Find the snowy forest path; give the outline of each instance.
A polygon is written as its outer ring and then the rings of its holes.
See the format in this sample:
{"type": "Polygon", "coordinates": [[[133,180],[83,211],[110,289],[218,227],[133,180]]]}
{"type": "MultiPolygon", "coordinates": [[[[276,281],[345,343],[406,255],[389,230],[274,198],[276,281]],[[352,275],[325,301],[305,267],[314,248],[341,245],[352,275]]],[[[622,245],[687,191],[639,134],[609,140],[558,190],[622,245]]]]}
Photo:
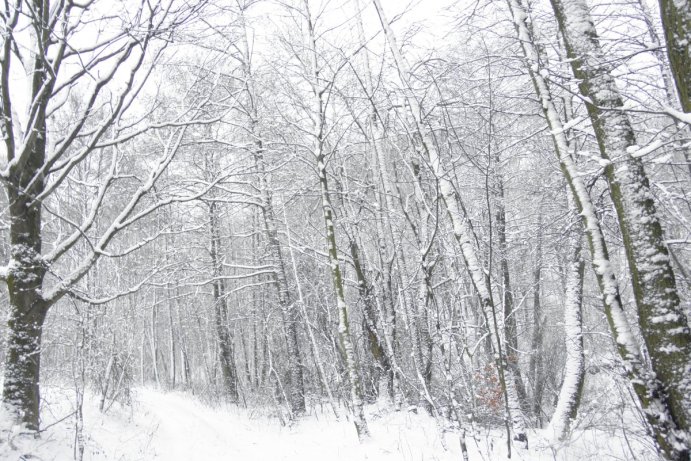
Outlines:
{"type": "Polygon", "coordinates": [[[230,413],[225,414],[205,406],[178,393],[163,393],[143,388],[138,397],[141,408],[158,422],[154,432],[152,450],[158,458],[168,460],[179,460],[203,459],[212,460],[251,459],[258,454],[253,448],[260,436],[255,429],[241,421],[239,417],[230,413]]]}
{"type": "Polygon", "coordinates": [[[456,447],[448,452],[442,449],[435,424],[432,419],[419,415],[411,415],[401,412],[385,416],[373,425],[373,439],[360,445],[351,420],[335,421],[332,415],[316,414],[304,418],[292,426],[281,425],[278,419],[226,404],[207,406],[187,394],[176,392],[167,393],[148,388],[136,390],[135,401],[137,425],[141,428],[147,428],[148,437],[144,447],[140,447],[139,453],[144,453],[152,459],[171,461],[184,460],[230,461],[295,460],[306,461],[327,459],[336,461],[371,460],[383,461],[422,460],[438,461],[459,459],[456,447]]]}

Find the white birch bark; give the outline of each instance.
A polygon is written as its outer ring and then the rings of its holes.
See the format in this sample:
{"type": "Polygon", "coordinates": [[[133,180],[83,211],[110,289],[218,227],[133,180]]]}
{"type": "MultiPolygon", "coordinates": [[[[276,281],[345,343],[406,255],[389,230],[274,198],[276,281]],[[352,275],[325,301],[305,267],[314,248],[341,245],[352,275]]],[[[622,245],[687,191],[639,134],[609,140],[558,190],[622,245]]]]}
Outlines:
{"type": "MultiPolygon", "coordinates": [[[[664,404],[664,391],[659,382],[644,364],[621,302],[619,285],[612,268],[603,232],[593,204],[582,178],[570,153],[564,126],[561,121],[547,81],[544,76],[545,71],[539,51],[535,44],[533,34],[527,13],[520,0],[508,0],[517,34],[526,60],[526,65],[534,85],[550,130],[562,171],[572,192],[585,227],[591,254],[593,266],[602,296],[606,315],[620,356],[623,361],[631,382],[655,434],[655,438],[663,442],[667,434],[677,429],[669,426],[673,421],[664,404]]],[[[674,444],[683,444],[679,438],[674,444]]],[[[670,446],[669,455],[673,451],[670,446]]]]}
{"type": "Polygon", "coordinates": [[[480,262],[475,248],[472,242],[475,241],[474,234],[453,184],[443,169],[440,157],[428,131],[423,128],[422,109],[418,100],[413,93],[409,78],[410,73],[409,66],[398,48],[396,38],[387,20],[379,0],[373,1],[395,62],[415,126],[415,130],[421,137],[420,150],[427,156],[427,160],[438,182],[440,191],[453,227],[454,234],[460,246],[474,287],[479,296],[486,320],[493,319],[494,328],[493,341],[499,377],[504,389],[506,409],[506,418],[512,425],[515,440],[527,446],[527,437],[524,418],[519,405],[515,387],[515,380],[505,379],[505,366],[502,350],[501,340],[498,335],[495,307],[491,295],[488,278],[480,262]]]}
{"type": "MultiPolygon", "coordinates": [[[[557,439],[564,440],[577,414],[583,388],[585,375],[585,362],[582,329],[582,313],[584,262],[581,254],[582,248],[581,241],[582,235],[580,229],[571,229],[569,233],[569,258],[566,268],[566,279],[564,309],[564,329],[565,335],[566,357],[563,382],[560,389],[556,407],[550,421],[550,427],[551,431],[557,439]]],[[[575,208],[575,203],[569,191],[569,206],[575,208]]]]}
{"type": "Polygon", "coordinates": [[[691,420],[691,333],[678,296],[673,269],[643,163],[637,152],[642,149],[636,144],[635,134],[603,51],[585,0],[550,0],[566,43],[567,52],[574,75],[580,80],[579,86],[581,94],[588,99],[586,104],[604,162],[608,162],[605,172],[624,242],[638,315],[638,320],[651,364],[652,370],[642,384],[647,390],[639,392],[648,421],[654,429],[656,439],[662,451],[671,459],[688,458],[691,445],[689,438],[689,424],[691,420]]]}
{"type": "Polygon", "coordinates": [[[338,253],[333,210],[330,199],[325,160],[326,156],[324,142],[326,119],[325,104],[322,98],[324,93],[320,79],[318,68],[316,37],[308,0],[304,0],[305,16],[307,21],[309,54],[311,68],[310,83],[312,87],[312,109],[315,122],[311,136],[311,150],[317,161],[317,171],[319,178],[323,215],[325,224],[328,253],[333,285],[337,300],[339,339],[344,358],[350,385],[351,402],[354,415],[354,422],[359,439],[363,440],[369,437],[369,432],[364,413],[364,406],[359,369],[356,361],[354,345],[350,333],[348,310],[345,297],[345,289],[338,259],[338,253]]]}
{"type": "MultiPolygon", "coordinates": [[[[377,218],[376,222],[381,259],[381,264],[385,285],[382,290],[385,297],[381,314],[383,322],[383,337],[391,369],[389,373],[389,394],[396,409],[400,409],[402,404],[402,393],[400,387],[400,370],[397,364],[395,346],[395,327],[396,323],[393,298],[393,282],[394,278],[389,269],[395,263],[400,273],[403,265],[395,248],[389,250],[385,236],[394,237],[389,213],[383,211],[381,196],[388,212],[395,210],[394,189],[388,170],[389,164],[387,157],[387,150],[384,126],[377,106],[374,101],[374,84],[368,52],[364,49],[363,56],[365,67],[364,87],[372,107],[372,112],[368,120],[368,126],[371,142],[373,163],[376,167],[376,176],[383,191],[378,201],[377,218]]],[[[365,38],[360,1],[355,0],[357,15],[356,23],[360,44],[365,47],[365,38]]]]}

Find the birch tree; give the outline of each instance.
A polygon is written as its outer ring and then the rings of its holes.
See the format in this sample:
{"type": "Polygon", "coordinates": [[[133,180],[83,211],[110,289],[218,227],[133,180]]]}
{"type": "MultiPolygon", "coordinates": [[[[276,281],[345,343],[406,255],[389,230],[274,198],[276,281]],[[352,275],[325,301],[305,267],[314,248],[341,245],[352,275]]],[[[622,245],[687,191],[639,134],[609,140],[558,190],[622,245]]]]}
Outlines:
{"type": "Polygon", "coordinates": [[[326,234],[326,241],[333,288],[335,293],[338,313],[338,328],[339,338],[350,386],[351,403],[353,407],[355,425],[358,436],[361,440],[369,437],[369,431],[364,413],[364,406],[361,379],[358,365],[356,359],[354,346],[351,336],[348,307],[345,296],[345,286],[340,266],[337,242],[334,211],[331,202],[326,166],[327,145],[325,137],[327,133],[326,106],[324,98],[329,90],[328,85],[320,74],[316,35],[309,0],[304,0],[304,15],[307,25],[307,49],[309,61],[309,82],[311,89],[311,101],[313,124],[313,132],[309,134],[311,141],[310,151],[315,158],[317,165],[321,198],[321,202],[326,234]]]}
{"type": "MultiPolygon", "coordinates": [[[[593,265],[601,291],[608,320],[620,355],[623,360],[635,391],[651,425],[656,439],[667,456],[673,459],[680,455],[676,448],[683,447],[683,436],[678,438],[676,424],[666,401],[666,390],[644,364],[630,326],[623,310],[618,282],[612,270],[609,253],[594,206],[584,185],[569,151],[568,141],[548,84],[544,77],[543,59],[535,43],[527,12],[519,1],[514,0],[509,3],[520,43],[527,61],[527,67],[552,134],[556,152],[563,173],[573,194],[587,232],[593,265]]],[[[611,112],[603,117],[595,105],[588,103],[588,110],[597,122],[598,141],[604,152],[605,135],[601,124],[612,115],[618,117],[617,130],[628,127],[626,134],[609,130],[607,134],[617,140],[620,146],[633,140],[633,132],[621,111],[611,112]]],[[[651,222],[638,216],[639,222],[635,226],[657,232],[659,247],[653,247],[667,255],[660,241],[661,233],[659,223],[654,217],[654,208],[650,194],[637,196],[644,202],[632,202],[647,206],[645,217],[652,213],[651,222]]],[[[576,10],[584,22],[577,22],[587,31],[587,36],[578,36],[578,40],[598,49],[596,37],[585,8],[583,4],[576,10]]],[[[654,270],[655,265],[662,265],[664,270],[656,274],[662,277],[661,283],[674,286],[668,257],[657,258],[653,265],[648,265],[647,270],[654,270]]],[[[600,96],[610,95],[622,105],[612,79],[609,74],[599,76],[603,85],[600,96]]],[[[624,157],[636,167],[635,172],[629,172],[629,187],[633,188],[631,174],[636,174],[641,181],[645,178],[640,161],[624,150],[624,157]]],[[[679,301],[674,291],[667,290],[659,301],[669,298],[670,303],[663,307],[672,308],[679,301]]],[[[682,313],[660,318],[660,323],[685,321],[682,313]]],[[[619,190],[619,184],[612,185],[612,165],[608,164],[607,169],[611,189],[619,190]]],[[[577,61],[582,57],[588,59],[581,48],[576,55],[573,49],[568,53],[577,61]]],[[[676,338],[688,334],[688,326],[674,331],[676,338]]],[[[630,235],[625,237],[629,249],[632,244],[639,246],[644,242],[632,242],[630,235]]],[[[661,341],[677,340],[661,331],[661,341]]],[[[647,179],[637,186],[640,193],[640,187],[647,187],[647,179]]],[[[616,206],[621,220],[623,213],[621,206],[616,206]]],[[[670,352],[674,355],[680,353],[675,346],[670,352]]],[[[679,392],[681,388],[670,388],[669,392],[679,392]]],[[[637,234],[634,239],[645,238],[645,235],[637,234]]],[[[560,22],[564,28],[565,17],[561,17],[560,22]]],[[[642,317],[642,330],[647,327],[642,317]]],[[[555,3],[555,11],[559,11],[560,6],[555,3]]],[[[590,81],[582,80],[581,87],[590,81]]],[[[648,278],[645,283],[652,283],[652,279],[648,278]]],[[[679,375],[678,379],[687,379],[679,375]]]]}
{"type": "Polygon", "coordinates": [[[651,362],[652,372],[648,378],[648,387],[659,389],[650,395],[659,400],[662,410],[651,408],[646,410],[649,420],[671,425],[657,436],[658,442],[669,456],[688,456],[689,448],[687,439],[691,417],[691,372],[691,333],[686,316],[681,308],[673,270],[648,179],[640,153],[643,148],[636,144],[636,135],[627,114],[623,110],[623,101],[610,71],[586,2],[582,0],[567,2],[552,0],[552,5],[563,35],[574,76],[580,80],[579,87],[581,94],[588,99],[586,105],[603,160],[610,163],[604,168],[623,237],[633,288],[641,330],[651,362]]]}
{"type": "Polygon", "coordinates": [[[426,155],[426,160],[431,167],[453,227],[454,234],[460,246],[474,288],[479,298],[487,324],[493,326],[492,344],[494,349],[497,369],[504,394],[506,424],[512,426],[514,433],[514,439],[527,447],[527,438],[524,421],[517,394],[514,380],[506,378],[506,364],[497,321],[497,315],[491,292],[489,279],[482,266],[472,242],[477,240],[465,214],[465,209],[447,172],[443,170],[440,157],[435,145],[424,125],[422,118],[423,111],[418,100],[413,93],[409,78],[410,70],[398,47],[397,42],[379,0],[373,0],[376,9],[390,49],[393,55],[398,75],[403,85],[404,97],[410,109],[410,114],[413,120],[415,133],[419,135],[421,143],[418,147],[422,153],[426,155]]]}

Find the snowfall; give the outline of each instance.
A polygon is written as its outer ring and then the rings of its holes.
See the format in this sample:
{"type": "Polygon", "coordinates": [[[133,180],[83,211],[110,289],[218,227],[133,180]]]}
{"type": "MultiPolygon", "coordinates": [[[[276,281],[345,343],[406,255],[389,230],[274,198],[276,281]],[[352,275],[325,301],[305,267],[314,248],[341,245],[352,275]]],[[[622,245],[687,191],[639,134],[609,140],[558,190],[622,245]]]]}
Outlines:
{"type": "MultiPolygon", "coordinates": [[[[97,398],[86,394],[83,409],[84,460],[186,460],[301,461],[372,460],[393,461],[416,460],[462,460],[459,432],[443,428],[433,417],[410,410],[394,411],[384,405],[367,407],[367,414],[371,436],[368,440],[359,443],[353,424],[342,407],[338,419],[327,406],[310,409],[308,414],[289,424],[268,410],[247,409],[228,404],[207,404],[189,393],[160,391],[150,388],[134,389],[130,405],[113,405],[105,412],[99,411],[97,398]]],[[[43,389],[42,430],[39,437],[29,435],[18,426],[12,426],[6,415],[0,414],[0,460],[75,460],[74,392],[67,388],[49,387],[43,389]]],[[[511,460],[652,460],[657,459],[644,444],[605,431],[592,429],[574,430],[569,442],[554,442],[545,430],[531,432],[529,450],[514,448],[511,460]]],[[[470,461],[490,461],[506,459],[506,439],[500,431],[475,428],[466,438],[470,461]]]]}

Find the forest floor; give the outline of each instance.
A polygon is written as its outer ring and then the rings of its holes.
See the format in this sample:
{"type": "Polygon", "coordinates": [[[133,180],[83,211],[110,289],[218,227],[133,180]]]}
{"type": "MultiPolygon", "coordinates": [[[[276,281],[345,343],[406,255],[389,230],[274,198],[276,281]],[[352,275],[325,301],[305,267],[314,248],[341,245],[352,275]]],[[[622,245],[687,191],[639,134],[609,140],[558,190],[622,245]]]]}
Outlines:
{"type": "MultiPolygon", "coordinates": [[[[339,420],[326,408],[313,411],[293,425],[283,425],[279,418],[257,411],[223,404],[212,406],[204,404],[191,395],[179,392],[163,392],[147,388],[134,390],[131,406],[114,405],[104,414],[99,411],[97,398],[87,395],[83,407],[85,460],[168,460],[299,461],[351,461],[360,460],[405,461],[462,460],[458,433],[448,431],[443,433],[432,417],[407,411],[394,412],[385,407],[369,406],[367,414],[372,437],[367,441],[359,444],[352,422],[342,415],[339,420]]],[[[44,390],[44,431],[38,439],[23,435],[18,427],[8,427],[7,420],[0,413],[0,460],[48,460],[67,461],[75,458],[74,391],[49,388],[44,390]]],[[[653,460],[644,447],[600,431],[590,430],[576,432],[569,445],[549,442],[543,432],[531,432],[531,450],[514,450],[513,460],[615,460],[630,459],[653,460]]],[[[485,432],[466,438],[471,461],[492,461],[506,459],[505,439],[500,432],[485,432]]]]}

